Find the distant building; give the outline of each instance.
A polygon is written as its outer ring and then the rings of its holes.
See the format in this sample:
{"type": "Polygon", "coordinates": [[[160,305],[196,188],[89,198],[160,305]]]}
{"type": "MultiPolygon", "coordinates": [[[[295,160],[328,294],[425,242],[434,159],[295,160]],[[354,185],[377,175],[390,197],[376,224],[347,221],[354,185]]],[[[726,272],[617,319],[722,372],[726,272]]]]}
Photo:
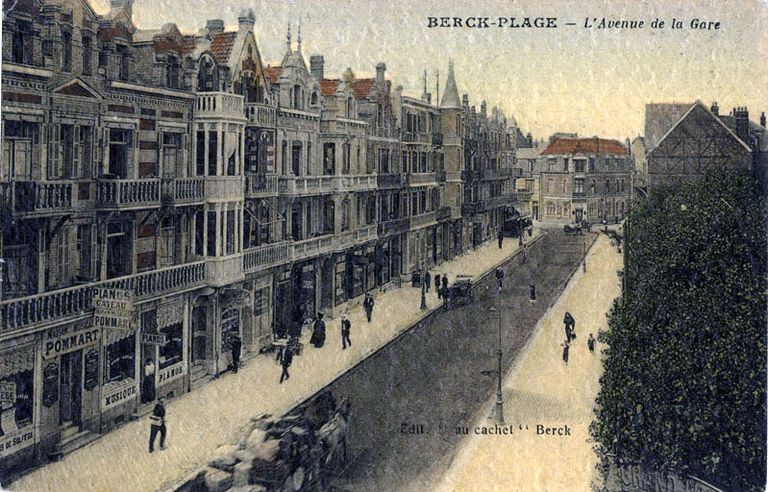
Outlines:
{"type": "Polygon", "coordinates": [[[623,219],[629,208],[630,200],[631,166],[628,149],[618,141],[594,137],[590,138],[560,138],[549,144],[542,152],[538,160],[540,168],[540,188],[541,220],[551,222],[567,222],[585,220],[596,222],[606,219],[611,222],[623,219]]]}

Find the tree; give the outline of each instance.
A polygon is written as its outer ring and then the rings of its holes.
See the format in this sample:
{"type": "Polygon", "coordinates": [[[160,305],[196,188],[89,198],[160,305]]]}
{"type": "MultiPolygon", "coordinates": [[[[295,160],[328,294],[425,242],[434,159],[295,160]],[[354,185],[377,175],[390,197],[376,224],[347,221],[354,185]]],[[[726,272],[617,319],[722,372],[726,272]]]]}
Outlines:
{"type": "Polygon", "coordinates": [[[653,193],[629,214],[628,221],[631,227],[624,274],[625,296],[616,300],[609,316],[609,329],[599,335],[607,345],[600,387],[591,432],[604,465],[611,461],[690,474],[729,490],[764,491],[766,448],[766,228],[764,199],[752,177],[721,172],[705,176],[701,181],[653,193]]]}

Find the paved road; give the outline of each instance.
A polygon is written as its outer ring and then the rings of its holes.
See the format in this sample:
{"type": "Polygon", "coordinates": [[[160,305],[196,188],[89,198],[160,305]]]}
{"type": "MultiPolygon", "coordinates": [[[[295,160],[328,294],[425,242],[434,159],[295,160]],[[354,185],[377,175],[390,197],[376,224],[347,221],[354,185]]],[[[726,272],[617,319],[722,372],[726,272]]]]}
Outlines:
{"type": "MultiPolygon", "coordinates": [[[[353,406],[349,441],[352,463],[335,482],[337,489],[353,491],[424,490],[434,476],[446,470],[461,438],[454,430],[457,425],[470,425],[475,414],[495,390],[495,379],[480,373],[496,367],[496,351],[498,336],[498,319],[490,319],[489,309],[500,302],[502,314],[503,370],[508,369],[549,305],[557,296],[572,272],[578,267],[584,246],[589,247],[596,235],[566,236],[560,231],[553,230],[531,248],[524,264],[519,255],[507,265],[505,283],[501,296],[496,295],[496,280],[492,275],[476,286],[476,304],[436,313],[419,327],[388,346],[329,386],[338,399],[349,397],[353,406]],[[532,280],[537,285],[537,301],[534,305],[529,302],[529,285],[532,280]]],[[[508,416],[507,421],[514,421],[514,416],[508,416]]]]}

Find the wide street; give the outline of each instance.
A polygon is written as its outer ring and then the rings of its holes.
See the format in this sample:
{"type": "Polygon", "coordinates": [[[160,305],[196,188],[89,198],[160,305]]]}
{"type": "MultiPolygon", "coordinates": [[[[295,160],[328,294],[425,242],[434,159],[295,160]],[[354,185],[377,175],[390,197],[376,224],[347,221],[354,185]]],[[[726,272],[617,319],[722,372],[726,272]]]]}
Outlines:
{"type": "MultiPolygon", "coordinates": [[[[463,436],[455,432],[456,426],[471,426],[479,409],[495,390],[495,376],[484,375],[483,371],[496,369],[499,321],[490,314],[491,307],[502,310],[501,331],[504,372],[512,365],[542,316],[556,299],[581,260],[584,247],[589,248],[596,235],[566,236],[559,230],[553,229],[530,249],[526,263],[519,254],[505,268],[506,276],[501,297],[497,294],[495,277],[489,276],[476,287],[475,304],[437,312],[415,328],[336,381],[330,388],[338,399],[349,397],[352,404],[352,415],[349,442],[352,462],[335,484],[340,490],[428,490],[435,477],[445,472],[463,436]],[[529,302],[529,284],[536,283],[537,303],[529,302]]],[[[556,343],[551,351],[560,353],[556,343]]]]}

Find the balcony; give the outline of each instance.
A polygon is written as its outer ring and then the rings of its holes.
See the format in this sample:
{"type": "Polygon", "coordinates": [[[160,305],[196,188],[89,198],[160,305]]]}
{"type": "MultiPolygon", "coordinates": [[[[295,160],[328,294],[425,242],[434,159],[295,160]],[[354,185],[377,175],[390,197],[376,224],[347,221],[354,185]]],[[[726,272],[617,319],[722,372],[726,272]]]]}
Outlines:
{"type": "Polygon", "coordinates": [[[236,119],[241,120],[245,119],[244,115],[243,96],[224,92],[205,92],[196,94],[195,109],[195,118],[220,119],[236,119]]]}
{"type": "Polygon", "coordinates": [[[273,107],[258,103],[245,103],[244,106],[245,115],[248,120],[248,123],[261,127],[275,127],[277,120],[277,110],[273,107]]]}
{"type": "Polygon", "coordinates": [[[325,236],[317,237],[295,242],[292,245],[291,261],[299,261],[311,258],[334,251],[334,235],[327,235],[325,236]]]}
{"type": "Polygon", "coordinates": [[[437,213],[434,211],[433,211],[411,216],[410,223],[411,229],[416,229],[424,227],[435,224],[436,222],[437,213]]]}
{"type": "Polygon", "coordinates": [[[376,175],[372,174],[368,175],[334,175],[312,176],[279,176],[279,190],[281,194],[298,196],[307,195],[328,194],[336,192],[367,191],[376,189],[378,183],[376,175]]]}
{"type": "Polygon", "coordinates": [[[409,186],[436,185],[437,181],[436,173],[432,172],[425,173],[409,173],[406,175],[407,179],[407,182],[409,186]]]}
{"type": "Polygon", "coordinates": [[[153,299],[166,293],[181,293],[204,285],[205,277],[205,264],[201,261],[98,282],[0,302],[0,337],[17,330],[35,327],[44,323],[53,323],[93,316],[92,303],[94,287],[102,287],[131,290],[137,301],[153,299]]]}
{"type": "Polygon", "coordinates": [[[159,207],[160,203],[160,197],[161,179],[153,179],[129,180],[126,179],[107,180],[100,179],[97,183],[97,207],[102,209],[119,210],[141,209],[144,208],[159,207]]]}
{"type": "Polygon", "coordinates": [[[436,211],[436,220],[438,221],[442,221],[450,219],[451,215],[451,208],[449,207],[442,207],[436,211]]]}
{"type": "Polygon", "coordinates": [[[205,178],[206,182],[205,186],[206,200],[211,202],[236,201],[242,200],[244,191],[244,176],[209,176],[205,178]]]}
{"type": "Polygon", "coordinates": [[[517,198],[519,202],[528,202],[531,200],[532,196],[533,195],[531,191],[523,190],[517,190],[516,195],[517,193],[517,198]]]}
{"type": "Polygon", "coordinates": [[[436,172],[436,178],[438,182],[446,182],[447,178],[447,174],[445,170],[441,170],[436,172]]]}
{"type": "Polygon", "coordinates": [[[2,191],[3,195],[3,202],[13,206],[14,212],[28,214],[53,215],[59,213],[63,214],[71,212],[73,207],[73,193],[74,183],[70,181],[49,181],[47,182],[27,182],[3,183],[2,191]]]}
{"type": "Polygon", "coordinates": [[[432,145],[435,146],[442,146],[443,144],[443,134],[441,133],[436,133],[432,135],[432,145]]]}
{"type": "Polygon", "coordinates": [[[486,169],[482,170],[481,174],[482,180],[492,180],[505,179],[510,178],[512,174],[510,168],[503,168],[499,169],[486,169]]]}
{"type": "Polygon", "coordinates": [[[352,231],[346,232],[334,237],[334,249],[337,251],[342,251],[353,246],[366,243],[366,242],[377,239],[377,224],[370,224],[358,228],[352,231]]]}
{"type": "Polygon", "coordinates": [[[220,287],[244,280],[244,265],[243,254],[234,254],[220,257],[207,257],[205,261],[205,279],[207,284],[213,287],[220,287]]]}
{"type": "Polygon", "coordinates": [[[290,250],[288,241],[284,241],[278,243],[268,244],[245,250],[243,257],[244,273],[251,273],[290,261],[290,250]]]}
{"type": "Polygon", "coordinates": [[[399,173],[395,173],[381,174],[381,173],[377,175],[377,183],[379,188],[398,188],[403,186],[406,184],[405,175],[399,173]]]}
{"type": "Polygon", "coordinates": [[[463,216],[469,216],[480,213],[484,209],[484,205],[482,201],[463,203],[461,207],[461,212],[463,216]]]}
{"type": "Polygon", "coordinates": [[[360,175],[338,176],[334,177],[336,191],[340,192],[363,191],[376,190],[378,182],[376,175],[370,174],[366,175],[360,175]]]}
{"type": "Polygon", "coordinates": [[[205,200],[205,177],[192,177],[188,178],[164,179],[162,183],[162,202],[172,205],[191,205],[202,204],[205,200]]]}
{"type": "Polygon", "coordinates": [[[247,175],[245,179],[245,195],[250,198],[259,198],[271,196],[276,196],[278,193],[278,176],[271,174],[257,174],[255,175],[247,175]]]}
{"type": "Polygon", "coordinates": [[[572,195],[573,200],[578,200],[585,201],[587,196],[586,192],[573,192],[572,195]]]}
{"type": "Polygon", "coordinates": [[[379,237],[383,237],[391,235],[401,234],[405,233],[409,230],[410,220],[408,217],[401,218],[384,221],[378,225],[378,233],[379,237]]]}

